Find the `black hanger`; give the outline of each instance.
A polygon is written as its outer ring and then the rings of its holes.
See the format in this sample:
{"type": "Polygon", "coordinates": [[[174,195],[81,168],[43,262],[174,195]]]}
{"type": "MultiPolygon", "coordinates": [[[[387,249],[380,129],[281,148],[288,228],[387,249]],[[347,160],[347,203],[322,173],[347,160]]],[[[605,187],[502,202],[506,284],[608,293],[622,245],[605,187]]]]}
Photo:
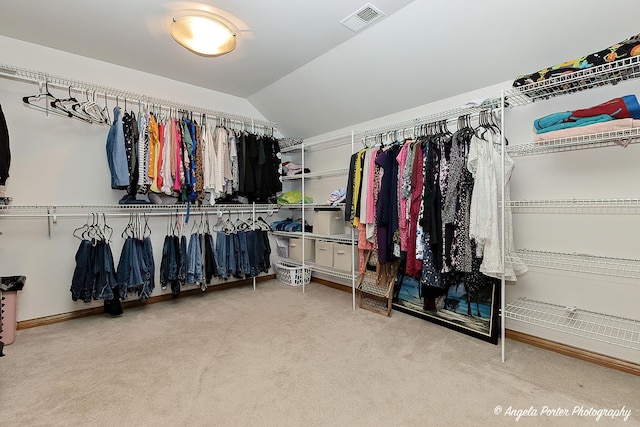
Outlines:
{"type": "Polygon", "coordinates": [[[269,231],[273,231],[270,225],[260,216],[259,215],[256,221],[256,225],[259,225],[262,230],[269,231]]]}
{"type": "Polygon", "coordinates": [[[49,92],[48,82],[44,82],[44,92],[43,89],[42,84],[40,84],[40,93],[36,95],[31,96],[27,96],[22,98],[23,102],[27,107],[42,111],[45,111],[45,115],[48,117],[49,114],[52,114],[65,117],[72,117],[71,113],[62,111],[55,109],[50,108],[51,103],[59,99],[49,92]],[[39,105],[38,102],[44,102],[44,105],[39,105]]]}

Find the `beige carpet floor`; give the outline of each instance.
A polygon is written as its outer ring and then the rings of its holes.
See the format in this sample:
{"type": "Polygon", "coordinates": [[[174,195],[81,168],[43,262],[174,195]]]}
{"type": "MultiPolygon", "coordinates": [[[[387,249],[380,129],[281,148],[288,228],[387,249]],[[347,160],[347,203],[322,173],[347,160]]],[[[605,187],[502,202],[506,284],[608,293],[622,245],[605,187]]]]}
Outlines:
{"type": "Polygon", "coordinates": [[[312,282],[305,293],[271,281],[259,283],[256,292],[246,286],[130,309],[120,318],[96,316],[19,331],[15,343],[5,348],[6,357],[0,359],[0,426],[357,426],[640,425],[640,378],[507,340],[507,363],[501,363],[499,347],[395,311],[390,319],[364,310],[351,311],[351,295],[312,282]],[[581,415],[555,416],[542,413],[545,407],[573,411],[575,407],[631,410],[627,419],[585,412],[581,415]],[[537,416],[516,418],[517,410],[536,410],[537,416]]]}

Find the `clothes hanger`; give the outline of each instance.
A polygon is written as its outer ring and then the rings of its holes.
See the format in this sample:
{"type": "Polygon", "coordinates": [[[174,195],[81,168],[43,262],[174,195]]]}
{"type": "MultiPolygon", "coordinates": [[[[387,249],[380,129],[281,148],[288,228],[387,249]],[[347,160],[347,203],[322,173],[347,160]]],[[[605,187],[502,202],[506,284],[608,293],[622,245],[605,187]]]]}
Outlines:
{"type": "MultiPolygon", "coordinates": [[[[273,231],[271,227],[262,217],[263,216],[259,216],[258,215],[256,224],[259,225],[261,230],[268,231],[273,231]]],[[[303,226],[304,228],[304,223],[303,226]]]]}
{"type": "Polygon", "coordinates": [[[80,108],[83,114],[85,114],[90,117],[93,123],[103,123],[103,118],[101,114],[101,107],[98,106],[95,101],[95,95],[90,99],[89,92],[86,88],[84,91],[85,101],[80,103],[76,106],[74,104],[73,109],[80,108]]]}
{"type": "Polygon", "coordinates": [[[113,234],[113,228],[107,225],[106,221],[106,217],[105,213],[102,213],[103,223],[103,235],[104,235],[106,239],[106,243],[111,243],[111,239],[113,234]]]}
{"type": "Polygon", "coordinates": [[[84,92],[85,100],[81,102],[79,101],[71,106],[74,115],[78,115],[86,117],[92,123],[103,124],[103,118],[100,111],[100,107],[95,103],[95,99],[90,99],[87,88],[82,92],[84,92]]]}
{"type": "Polygon", "coordinates": [[[231,221],[231,214],[229,211],[227,219],[224,222],[224,224],[223,231],[228,234],[232,234],[236,232],[235,226],[234,225],[231,221]]]}
{"type": "Polygon", "coordinates": [[[89,221],[90,215],[87,216],[87,221],[81,226],[77,228],[73,231],[72,235],[80,240],[84,240],[84,234],[89,226],[89,221]],[[79,235],[75,234],[80,231],[82,230],[82,233],[79,235]]]}
{"type": "Polygon", "coordinates": [[[30,96],[23,97],[22,100],[27,107],[42,111],[45,111],[45,117],[49,118],[49,114],[52,114],[65,117],[69,117],[73,116],[69,112],[65,112],[55,109],[50,108],[51,102],[58,99],[50,93],[47,80],[43,83],[39,83],[39,94],[30,96]],[[39,102],[44,102],[44,105],[36,104],[39,102]]]}
{"type": "Polygon", "coordinates": [[[129,233],[130,233],[131,228],[132,224],[132,219],[133,213],[130,213],[129,216],[129,220],[127,224],[121,233],[121,238],[126,239],[129,237],[131,237],[129,233]]]}
{"type": "Polygon", "coordinates": [[[77,108],[80,104],[78,100],[72,95],[72,87],[69,85],[68,90],[69,97],[65,99],[56,99],[50,103],[51,107],[61,110],[61,111],[69,113],[70,117],[76,118],[80,120],[88,123],[92,123],[91,118],[87,116],[80,111],[77,110],[77,108]]]}
{"type": "Polygon", "coordinates": [[[144,221],[143,238],[146,238],[151,236],[152,231],[148,223],[148,217],[147,215],[143,213],[144,221]],[[148,231],[148,235],[147,233],[148,231]]]}

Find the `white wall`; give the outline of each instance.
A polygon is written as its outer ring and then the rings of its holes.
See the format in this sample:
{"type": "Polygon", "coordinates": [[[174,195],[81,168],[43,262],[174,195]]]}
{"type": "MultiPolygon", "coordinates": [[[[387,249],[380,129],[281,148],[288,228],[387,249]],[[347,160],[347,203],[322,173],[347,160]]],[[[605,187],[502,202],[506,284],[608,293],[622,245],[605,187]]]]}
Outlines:
{"type": "MultiPolygon", "coordinates": [[[[640,180],[640,143],[623,148],[616,147],[523,157],[515,157],[516,165],[512,180],[512,200],[591,198],[637,198],[640,180]]],[[[622,214],[582,214],[514,213],[515,248],[640,259],[640,209],[622,214]]],[[[637,303],[640,297],[640,280],[628,279],[531,267],[516,283],[507,285],[506,297],[507,303],[521,297],[640,320],[637,303]]],[[[533,141],[533,119],[554,112],[589,107],[619,96],[637,93],[637,82],[632,81],[506,110],[506,135],[511,145],[533,141]]],[[[366,122],[354,124],[330,133],[315,136],[306,141],[322,141],[354,131],[358,132],[443,111],[460,106],[472,99],[499,96],[501,89],[510,89],[511,81],[366,122]]],[[[602,343],[508,320],[506,327],[638,363],[640,359],[640,351],[602,343]]],[[[310,152],[307,159],[309,165],[319,170],[347,167],[351,148],[346,145],[340,148],[310,152]]],[[[336,184],[318,182],[309,188],[314,194],[328,194],[336,184]]]]}
{"type": "MultiPolygon", "coordinates": [[[[22,97],[38,93],[37,85],[0,78],[0,101],[9,127],[12,156],[10,175],[7,185],[7,196],[13,197],[13,205],[42,205],[115,204],[125,192],[110,189],[110,178],[105,151],[105,145],[108,127],[86,124],[76,120],[54,116],[45,118],[43,113],[24,107],[22,97]]],[[[74,257],[79,241],[72,236],[73,229],[85,223],[85,219],[58,218],[58,224],[53,226],[52,238],[47,240],[47,223],[45,219],[16,219],[4,218],[0,223],[0,275],[26,275],[27,281],[24,289],[19,295],[18,320],[25,320],[83,309],[100,303],[87,304],[72,301],[69,290],[75,262],[74,257]]],[[[51,74],[170,100],[186,104],[264,120],[263,116],[246,100],[118,66],[7,38],[0,36],[0,48],[3,64],[38,70],[51,74]]],[[[156,288],[154,295],[160,294],[158,272],[167,219],[161,218],[150,218],[156,266],[156,288]]],[[[120,235],[126,223],[125,219],[109,218],[107,223],[115,229],[112,250],[117,264],[123,241],[120,235]]],[[[111,111],[115,103],[108,101],[111,111]]],[[[129,105],[129,109],[137,110],[136,106],[129,105]]],[[[65,95],[54,89],[54,94],[65,95]]]]}

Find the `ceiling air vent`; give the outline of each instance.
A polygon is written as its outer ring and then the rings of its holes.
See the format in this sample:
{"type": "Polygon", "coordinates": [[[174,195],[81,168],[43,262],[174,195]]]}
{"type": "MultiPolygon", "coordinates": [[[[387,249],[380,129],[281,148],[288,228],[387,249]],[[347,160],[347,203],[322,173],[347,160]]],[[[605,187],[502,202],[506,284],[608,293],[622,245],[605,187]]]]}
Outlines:
{"type": "Polygon", "coordinates": [[[369,3],[339,22],[344,26],[354,32],[357,32],[371,25],[375,22],[381,19],[384,15],[384,13],[374,6],[369,3]]]}

